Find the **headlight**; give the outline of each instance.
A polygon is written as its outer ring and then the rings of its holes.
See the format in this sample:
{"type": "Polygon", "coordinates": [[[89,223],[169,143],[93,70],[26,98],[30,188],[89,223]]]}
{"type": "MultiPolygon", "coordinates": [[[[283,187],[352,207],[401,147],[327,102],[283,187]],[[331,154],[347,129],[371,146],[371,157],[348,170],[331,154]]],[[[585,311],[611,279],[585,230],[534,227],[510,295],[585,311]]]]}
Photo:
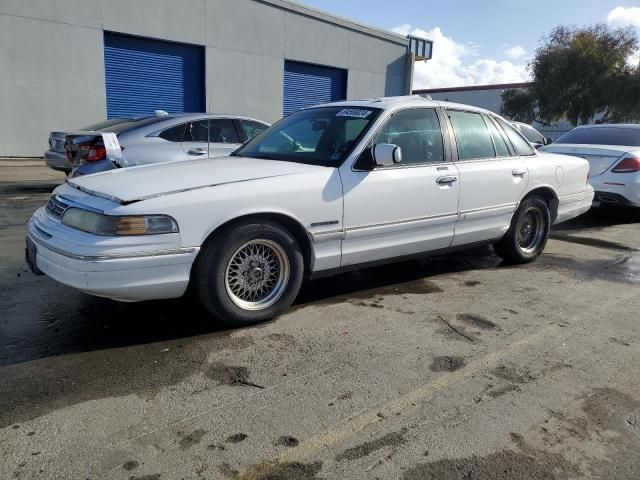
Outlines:
{"type": "Polygon", "coordinates": [[[62,216],[61,220],[63,224],[82,231],[98,235],[109,236],[146,235],[174,233],[179,232],[177,224],[171,217],[160,215],[128,216],[112,216],[77,208],[68,208],[62,216]]]}

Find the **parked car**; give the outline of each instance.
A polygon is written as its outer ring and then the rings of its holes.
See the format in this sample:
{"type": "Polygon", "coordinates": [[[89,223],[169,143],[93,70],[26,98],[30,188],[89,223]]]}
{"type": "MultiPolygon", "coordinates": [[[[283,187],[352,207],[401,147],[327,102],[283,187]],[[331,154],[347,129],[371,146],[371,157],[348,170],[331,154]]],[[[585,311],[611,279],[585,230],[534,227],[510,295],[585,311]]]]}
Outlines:
{"type": "Polygon", "coordinates": [[[640,207],[640,125],[634,124],[604,124],[598,125],[580,126],[563,135],[552,145],[544,147],[545,151],[553,152],[581,157],[587,160],[590,166],[590,182],[595,190],[595,201],[610,205],[624,205],[640,207]]]}
{"type": "MultiPolygon", "coordinates": [[[[74,166],[67,156],[65,145],[66,136],[71,132],[62,132],[56,131],[49,134],[49,149],[44,154],[44,160],[49,167],[55,170],[64,172],[69,175],[74,166]]],[[[78,129],[77,132],[89,132],[102,131],[119,124],[133,121],[135,119],[129,118],[116,118],[108,120],[78,129]]]]}
{"type": "Polygon", "coordinates": [[[283,312],[295,299],[303,279],[383,263],[493,243],[496,252],[511,263],[532,262],[544,249],[551,225],[574,217],[590,209],[594,191],[587,182],[588,164],[581,158],[537,152],[510,123],[490,112],[473,107],[427,100],[421,97],[400,97],[335,103],[301,110],[283,119],[230,156],[190,162],[189,169],[177,162],[123,169],[72,179],[55,190],[46,207],[38,209],[28,223],[27,260],[35,272],[41,271],[60,282],[92,294],[123,301],[134,301],[180,297],[190,283],[209,313],[233,325],[245,325],[267,320],[283,312]]]}
{"type": "Polygon", "coordinates": [[[510,122],[516,129],[522,133],[525,138],[537,149],[552,143],[551,139],[546,137],[531,125],[521,122],[510,122]]]}
{"type": "Polygon", "coordinates": [[[182,114],[161,114],[142,118],[108,127],[96,132],[83,132],[67,135],[67,154],[74,166],[73,176],[91,174],[116,168],[184,160],[204,157],[209,158],[227,155],[237,149],[243,143],[268,128],[268,124],[252,118],[228,115],[196,113],[182,114]],[[108,159],[101,135],[104,131],[115,133],[122,149],[123,164],[115,165],[108,159]]]}

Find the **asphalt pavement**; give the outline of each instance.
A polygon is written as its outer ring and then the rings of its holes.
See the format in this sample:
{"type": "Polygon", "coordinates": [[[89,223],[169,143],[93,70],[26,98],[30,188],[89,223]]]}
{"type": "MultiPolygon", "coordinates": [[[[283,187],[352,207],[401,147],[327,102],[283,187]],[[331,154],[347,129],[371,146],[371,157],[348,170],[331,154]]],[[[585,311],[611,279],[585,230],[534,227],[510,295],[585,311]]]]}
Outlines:
{"type": "Polygon", "coordinates": [[[516,267],[506,265],[488,248],[376,268],[308,282],[291,310],[275,321],[251,328],[228,329],[206,314],[191,298],[128,305],[92,297],[30,273],[24,263],[25,222],[65,177],[46,169],[41,162],[0,162],[0,478],[217,479],[535,479],[639,479],[640,470],[640,213],[630,210],[596,210],[554,229],[546,250],[535,263],[516,267]]]}

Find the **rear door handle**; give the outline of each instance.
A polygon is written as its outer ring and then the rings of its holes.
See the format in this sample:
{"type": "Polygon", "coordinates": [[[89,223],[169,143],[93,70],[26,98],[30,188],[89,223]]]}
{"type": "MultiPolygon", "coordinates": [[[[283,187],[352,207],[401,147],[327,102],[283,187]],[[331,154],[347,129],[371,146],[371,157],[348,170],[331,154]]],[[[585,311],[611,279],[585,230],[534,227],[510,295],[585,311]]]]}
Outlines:
{"type": "Polygon", "coordinates": [[[457,177],[455,176],[444,176],[436,178],[436,182],[440,185],[444,185],[453,183],[457,181],[457,177]]]}
{"type": "Polygon", "coordinates": [[[515,177],[522,177],[527,174],[527,171],[523,169],[515,169],[512,171],[512,175],[515,177]]]}
{"type": "Polygon", "coordinates": [[[192,155],[203,155],[207,153],[205,149],[200,148],[196,148],[188,151],[189,154],[192,155]]]}

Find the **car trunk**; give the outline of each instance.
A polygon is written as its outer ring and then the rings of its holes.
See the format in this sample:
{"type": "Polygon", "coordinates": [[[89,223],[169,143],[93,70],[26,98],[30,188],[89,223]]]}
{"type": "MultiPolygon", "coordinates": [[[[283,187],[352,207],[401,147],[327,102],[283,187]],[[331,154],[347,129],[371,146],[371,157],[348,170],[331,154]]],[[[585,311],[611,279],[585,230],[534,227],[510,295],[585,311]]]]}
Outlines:
{"type": "Polygon", "coordinates": [[[64,153],[66,152],[65,145],[65,139],[67,134],[64,132],[51,132],[49,138],[49,142],[50,150],[55,152],[64,153]]]}
{"type": "Polygon", "coordinates": [[[629,151],[628,147],[593,145],[557,144],[553,144],[544,148],[544,150],[555,153],[575,156],[583,158],[589,162],[590,168],[589,177],[594,177],[602,174],[609,170],[619,159],[629,151]]]}
{"type": "Polygon", "coordinates": [[[90,146],[103,147],[102,135],[98,133],[77,132],[79,133],[67,133],[65,136],[65,147],[62,151],[66,151],[68,159],[72,162],[75,167],[81,166],[87,162],[87,158],[90,152],[90,146]]]}

